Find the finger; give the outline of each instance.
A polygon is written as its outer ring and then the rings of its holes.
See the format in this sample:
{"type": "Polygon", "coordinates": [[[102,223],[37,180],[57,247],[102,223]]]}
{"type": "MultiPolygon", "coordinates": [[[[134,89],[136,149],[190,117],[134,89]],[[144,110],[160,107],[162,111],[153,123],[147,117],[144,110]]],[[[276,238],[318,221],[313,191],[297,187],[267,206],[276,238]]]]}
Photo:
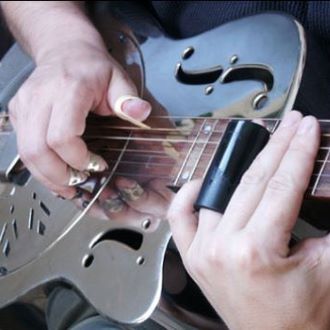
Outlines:
{"type": "Polygon", "coordinates": [[[131,207],[137,211],[153,215],[157,217],[163,217],[166,215],[167,209],[169,205],[168,201],[164,199],[161,195],[152,190],[147,187],[144,188],[140,185],[134,180],[123,177],[118,177],[115,184],[120,194],[122,199],[131,207]]]}
{"type": "Polygon", "coordinates": [[[292,264],[299,266],[305,274],[309,274],[318,270],[319,274],[325,274],[329,271],[330,261],[330,250],[329,239],[330,237],[329,234],[323,237],[318,237],[308,238],[301,241],[295,245],[291,248],[287,258],[292,264]]]}
{"type": "Polygon", "coordinates": [[[155,192],[156,192],[164,198],[167,202],[171,202],[175,195],[176,194],[167,187],[167,182],[163,180],[159,179],[154,179],[149,182],[148,182],[147,186],[155,192]]]}
{"type": "MultiPolygon", "coordinates": [[[[39,150],[38,143],[34,143],[33,138],[35,130],[29,134],[28,129],[32,127],[32,125],[29,126],[29,122],[25,119],[24,112],[18,118],[23,118],[18,124],[17,113],[19,107],[19,103],[16,96],[9,102],[9,113],[11,122],[14,127],[17,136],[18,150],[22,160],[24,161],[25,165],[29,170],[32,176],[34,176],[37,180],[45,185],[49,189],[53,192],[65,198],[69,199],[73,197],[76,192],[75,188],[56,184],[50,181],[38,168],[33,161],[30,161],[31,156],[39,155],[38,150],[39,150]],[[34,151],[30,149],[31,147],[36,149],[34,151]],[[29,148],[25,148],[28,144],[29,148]]],[[[45,110],[43,114],[47,120],[47,113],[45,110]]],[[[25,111],[22,108],[21,111],[25,111]]],[[[39,120],[42,121],[42,118],[39,120]]]]}
{"type": "Polygon", "coordinates": [[[64,198],[68,199],[72,199],[76,194],[76,189],[73,187],[57,185],[48,180],[39,170],[33,163],[26,162],[25,164],[26,166],[29,170],[32,176],[47,188],[54,193],[64,198]]]}
{"type": "MultiPolygon", "coordinates": [[[[211,232],[210,231],[214,230],[219,223],[223,215],[210,209],[202,208],[199,210],[198,223],[197,233],[196,236],[197,236],[203,240],[205,238],[205,234],[209,234],[211,232]]],[[[202,184],[202,180],[197,180],[200,184],[198,188],[197,186],[197,182],[196,185],[196,190],[200,191],[202,184]]],[[[197,201],[197,197],[196,195],[196,199],[197,201]]]]}
{"type": "Polygon", "coordinates": [[[100,156],[90,153],[85,143],[81,137],[85,130],[86,118],[92,106],[93,95],[88,95],[91,91],[82,86],[78,86],[75,90],[68,91],[61,98],[57,100],[53,107],[47,132],[47,143],[52,150],[67,164],[71,167],[81,171],[102,171],[107,168],[107,164],[100,156]]]}
{"type": "Polygon", "coordinates": [[[173,237],[179,251],[182,256],[186,255],[187,252],[196,234],[197,228],[197,218],[195,214],[194,205],[198,195],[200,188],[200,181],[191,181],[183,186],[179,191],[175,197],[168,211],[167,217],[172,231],[173,237]]]}
{"type": "Polygon", "coordinates": [[[220,231],[227,230],[239,230],[246,225],[260,201],[270,178],[275,172],[293,137],[301,120],[302,116],[298,111],[290,111],[284,118],[278,129],[273,135],[268,143],[260,153],[243,176],[240,183],[237,188],[230,201],[221,222],[219,223],[220,231]]]}
{"type": "Polygon", "coordinates": [[[219,213],[212,210],[206,209],[201,209],[199,212],[199,219],[198,224],[197,235],[201,237],[207,237],[208,234],[216,229],[220,222],[223,216],[219,213]]]}
{"type": "Polygon", "coordinates": [[[108,217],[111,220],[140,228],[142,228],[143,221],[148,217],[147,215],[139,212],[135,210],[125,203],[121,198],[118,192],[110,187],[106,187],[99,198],[99,204],[102,209],[108,217]]]}
{"type": "MultiPolygon", "coordinates": [[[[31,109],[31,105],[21,109],[22,113],[17,119],[17,142],[20,156],[22,160],[31,171],[33,163],[33,174],[41,176],[51,183],[56,186],[66,186],[70,182],[71,174],[70,170],[60,157],[51,150],[46,143],[46,137],[48,124],[50,116],[50,106],[43,105],[42,103],[32,103],[35,110],[28,114],[24,114],[25,109],[31,109]],[[38,125],[34,124],[38,121],[38,125]]],[[[84,173],[80,173],[80,183],[88,178],[84,173]]],[[[41,181],[46,184],[45,180],[41,181]]]]}
{"type": "Polygon", "coordinates": [[[108,90],[108,100],[110,107],[115,114],[121,118],[129,121],[136,125],[145,120],[149,115],[151,111],[151,106],[149,102],[143,100],[138,97],[138,93],[134,84],[128,76],[126,72],[120,69],[117,65],[113,70],[108,90]]]}
{"type": "Polygon", "coordinates": [[[247,228],[259,233],[262,238],[270,248],[273,248],[283,256],[286,256],[288,252],[288,243],[301,206],[304,193],[307,188],[314,165],[315,158],[318,150],[320,135],[318,122],[314,117],[308,116],[302,120],[296,133],[290,144],[288,149],[280,163],[279,167],[274,175],[269,181],[264,194],[247,228]]]}

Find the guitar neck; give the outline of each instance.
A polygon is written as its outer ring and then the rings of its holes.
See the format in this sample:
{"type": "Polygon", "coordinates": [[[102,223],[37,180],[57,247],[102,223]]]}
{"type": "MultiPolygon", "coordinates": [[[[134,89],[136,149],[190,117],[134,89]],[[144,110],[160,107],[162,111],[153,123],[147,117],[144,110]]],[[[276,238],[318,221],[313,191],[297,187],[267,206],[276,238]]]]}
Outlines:
{"type": "MultiPolygon", "coordinates": [[[[218,119],[210,117],[180,118],[159,117],[154,118],[157,126],[152,125],[152,129],[146,130],[130,126],[126,123],[117,119],[93,117],[89,119],[86,132],[84,137],[90,149],[95,152],[102,155],[109,165],[109,173],[113,176],[126,176],[138,181],[146,181],[157,178],[166,181],[167,186],[177,189],[187,182],[205,176],[226,128],[231,119],[218,119]]],[[[306,194],[306,198],[314,198],[325,199],[330,198],[330,121],[320,119],[321,135],[321,140],[313,171],[306,194]]],[[[263,119],[263,124],[272,134],[281,122],[276,119],[263,119]]],[[[8,123],[0,125],[3,137],[7,138],[9,130],[8,123]]]]}
{"type": "MultiPolygon", "coordinates": [[[[146,181],[155,178],[165,180],[168,186],[178,188],[188,181],[205,176],[226,128],[231,119],[218,119],[210,117],[178,118],[156,117],[157,127],[151,124],[152,130],[143,130],[129,126],[121,121],[117,122],[112,119],[108,120],[104,118],[100,119],[94,118],[92,124],[88,126],[86,137],[91,149],[101,154],[106,159],[110,166],[109,172],[113,175],[127,176],[140,181],[146,181]]],[[[314,169],[306,195],[307,198],[330,198],[330,121],[320,121],[322,135],[321,142],[314,169]]],[[[269,119],[264,119],[263,124],[272,133],[276,130],[281,120],[269,119]]]]}

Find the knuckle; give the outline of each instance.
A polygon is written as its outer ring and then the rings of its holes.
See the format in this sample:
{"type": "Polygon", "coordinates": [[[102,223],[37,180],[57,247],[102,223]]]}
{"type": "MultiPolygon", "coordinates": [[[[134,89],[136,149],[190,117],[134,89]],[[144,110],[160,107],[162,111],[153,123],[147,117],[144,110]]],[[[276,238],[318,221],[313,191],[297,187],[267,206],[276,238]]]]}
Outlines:
{"type": "Polygon", "coordinates": [[[76,75],[73,74],[69,71],[65,69],[63,71],[59,72],[60,81],[64,86],[73,85],[77,80],[76,75]]]}
{"type": "Polygon", "coordinates": [[[223,251],[219,242],[211,242],[206,248],[200,249],[203,252],[198,252],[199,249],[193,249],[187,253],[186,263],[186,267],[188,267],[189,271],[193,275],[198,278],[202,278],[206,276],[210,272],[216,270],[218,273],[223,271],[225,268],[227,263],[227,259],[223,251]]]}
{"type": "Polygon", "coordinates": [[[221,268],[224,268],[225,264],[225,259],[223,255],[223,251],[218,245],[212,244],[207,250],[205,257],[205,259],[206,263],[212,267],[216,267],[217,269],[221,268]]]}
{"type": "Polygon", "coordinates": [[[60,77],[58,81],[59,83],[59,87],[68,91],[68,93],[72,94],[76,94],[83,93],[84,90],[88,80],[83,77],[82,75],[78,74],[75,75],[67,72],[64,72],[60,77]]]}
{"type": "Polygon", "coordinates": [[[241,272],[242,271],[249,273],[254,273],[259,272],[262,268],[263,270],[263,264],[261,260],[261,256],[260,251],[256,243],[255,243],[250,239],[248,239],[243,243],[241,248],[236,249],[234,257],[235,259],[235,263],[241,272]]]}
{"type": "Polygon", "coordinates": [[[269,180],[268,185],[268,189],[272,191],[273,192],[280,192],[280,193],[292,191],[296,190],[298,187],[297,183],[294,180],[292,176],[287,172],[282,171],[278,173],[277,173],[269,180]]]}
{"type": "Polygon", "coordinates": [[[67,133],[63,133],[59,131],[53,131],[47,135],[47,144],[53,149],[59,149],[66,145],[70,144],[72,137],[71,135],[67,133]]]}
{"type": "Polygon", "coordinates": [[[70,78],[69,85],[70,91],[75,94],[78,94],[84,91],[85,89],[85,82],[83,78],[81,77],[79,77],[75,79],[74,78],[70,78]]]}
{"type": "Polygon", "coordinates": [[[19,145],[19,149],[18,147],[20,157],[24,160],[35,162],[47,151],[47,146],[43,143],[39,143],[37,144],[33,144],[29,145],[27,144],[19,145]]]}
{"type": "MultiPolygon", "coordinates": [[[[84,77],[78,77],[75,79],[73,79],[69,82],[67,84],[65,88],[69,96],[70,94],[71,96],[71,101],[73,104],[78,97],[81,100],[85,100],[87,104],[90,98],[94,98],[95,91],[97,90],[95,85],[96,85],[93,79],[89,79],[84,77]]],[[[82,110],[77,108],[77,112],[82,110]]]]}
{"type": "Polygon", "coordinates": [[[108,73],[111,69],[111,62],[106,58],[98,61],[94,61],[93,64],[93,70],[90,72],[92,72],[97,76],[102,76],[106,72],[108,73]]]}
{"type": "Polygon", "coordinates": [[[307,161],[307,162],[312,160],[315,156],[315,149],[313,144],[311,145],[304,140],[299,139],[301,140],[297,141],[293,141],[293,142],[290,146],[290,152],[293,156],[295,159],[300,160],[303,162],[307,161]]]}

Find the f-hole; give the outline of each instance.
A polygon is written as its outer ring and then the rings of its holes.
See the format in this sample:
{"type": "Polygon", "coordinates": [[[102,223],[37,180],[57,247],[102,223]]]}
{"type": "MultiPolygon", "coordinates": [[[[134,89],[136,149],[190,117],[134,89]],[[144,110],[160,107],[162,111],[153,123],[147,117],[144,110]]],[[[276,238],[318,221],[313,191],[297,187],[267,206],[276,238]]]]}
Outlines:
{"type": "Polygon", "coordinates": [[[111,230],[106,232],[94,242],[91,248],[93,248],[103,241],[116,241],[125,245],[128,246],[134,250],[138,250],[141,248],[143,241],[143,235],[140,233],[132,230],[126,229],[114,229],[116,230],[111,230]]]}
{"type": "Polygon", "coordinates": [[[247,80],[255,80],[260,81],[264,83],[268,92],[273,88],[274,82],[274,78],[270,68],[264,65],[254,64],[249,65],[237,65],[226,70],[223,74],[221,78],[221,82],[224,83],[247,80]]]}
{"type": "Polygon", "coordinates": [[[182,64],[178,63],[176,66],[175,74],[175,78],[181,83],[189,85],[201,85],[214,83],[221,75],[223,71],[222,67],[221,66],[217,66],[209,68],[198,70],[187,70],[183,69],[182,64]]]}

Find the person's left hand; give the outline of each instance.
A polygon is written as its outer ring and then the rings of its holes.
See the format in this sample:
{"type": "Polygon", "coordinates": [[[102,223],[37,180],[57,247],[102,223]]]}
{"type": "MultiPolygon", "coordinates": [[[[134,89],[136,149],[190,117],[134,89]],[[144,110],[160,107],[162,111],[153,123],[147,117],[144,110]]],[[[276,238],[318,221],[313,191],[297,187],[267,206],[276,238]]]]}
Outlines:
{"type": "Polygon", "coordinates": [[[286,117],[267,145],[244,175],[223,216],[210,210],[202,209],[198,216],[194,211],[193,205],[196,200],[201,182],[192,182],[183,187],[176,196],[170,208],[168,216],[175,241],[188,271],[200,287],[213,306],[231,329],[330,329],[330,278],[330,237],[308,239],[289,249],[289,243],[292,229],[296,221],[304,193],[308,185],[319,143],[319,127],[314,117],[302,118],[298,112],[292,111],[286,117]]]}

